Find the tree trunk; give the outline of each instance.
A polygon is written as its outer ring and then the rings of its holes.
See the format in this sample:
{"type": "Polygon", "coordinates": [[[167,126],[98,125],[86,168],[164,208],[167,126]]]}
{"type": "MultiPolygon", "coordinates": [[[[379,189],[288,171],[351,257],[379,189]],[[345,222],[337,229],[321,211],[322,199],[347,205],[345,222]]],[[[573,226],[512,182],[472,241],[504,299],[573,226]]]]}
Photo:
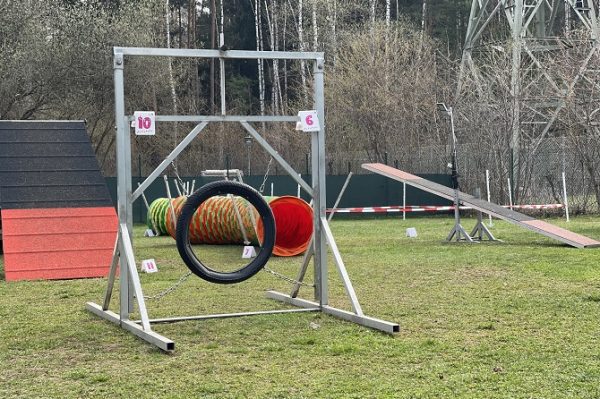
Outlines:
{"type": "Polygon", "coordinates": [[[313,36],[313,51],[318,51],[318,35],[317,14],[317,2],[318,1],[314,0],[312,2],[312,14],[313,36]]]}
{"type": "Polygon", "coordinates": [[[386,23],[386,27],[390,28],[389,27],[391,23],[391,0],[386,0],[386,20],[385,18],[386,23]]]}
{"type": "Polygon", "coordinates": [[[421,25],[421,32],[423,39],[424,37],[426,32],[427,26],[427,0],[423,0],[422,5],[421,25]]]}
{"type": "MultiPolygon", "coordinates": [[[[304,46],[303,27],[303,0],[298,0],[298,31],[299,49],[301,52],[305,50],[304,46]]],[[[305,68],[305,61],[301,59],[300,66],[300,72],[301,76],[302,88],[304,95],[305,99],[308,100],[307,84],[307,80],[305,68]]]]}
{"type": "MultiPolygon", "coordinates": [[[[259,94],[259,100],[260,114],[265,116],[265,98],[265,88],[263,68],[263,63],[262,59],[258,59],[257,62],[258,72],[259,94]]],[[[260,14],[261,16],[260,0],[255,0],[254,8],[255,20],[255,24],[256,46],[257,51],[261,51],[262,47],[261,21],[260,14]]]]}
{"type": "MultiPolygon", "coordinates": [[[[210,105],[210,113],[213,114],[215,113],[215,60],[211,57],[210,64],[210,75],[209,79],[210,91],[210,105]]],[[[210,10],[211,18],[210,43],[211,49],[215,49],[216,47],[216,0],[211,0],[211,6],[210,10]]]]}

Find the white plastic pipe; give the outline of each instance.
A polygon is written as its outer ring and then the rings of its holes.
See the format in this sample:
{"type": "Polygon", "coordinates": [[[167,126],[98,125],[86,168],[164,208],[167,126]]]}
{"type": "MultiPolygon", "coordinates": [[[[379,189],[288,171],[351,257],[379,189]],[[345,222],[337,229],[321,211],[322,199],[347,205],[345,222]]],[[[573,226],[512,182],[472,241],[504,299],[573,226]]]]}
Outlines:
{"type": "MultiPolygon", "coordinates": [[[[487,196],[487,200],[490,204],[491,202],[490,181],[489,170],[486,169],[486,182],[487,196]]],[[[492,227],[493,225],[492,217],[493,216],[489,215],[489,226],[492,227]]]]}
{"type": "Polygon", "coordinates": [[[566,221],[568,222],[570,221],[569,214],[569,207],[568,203],[567,194],[566,183],[565,172],[562,172],[563,193],[566,221]]]}

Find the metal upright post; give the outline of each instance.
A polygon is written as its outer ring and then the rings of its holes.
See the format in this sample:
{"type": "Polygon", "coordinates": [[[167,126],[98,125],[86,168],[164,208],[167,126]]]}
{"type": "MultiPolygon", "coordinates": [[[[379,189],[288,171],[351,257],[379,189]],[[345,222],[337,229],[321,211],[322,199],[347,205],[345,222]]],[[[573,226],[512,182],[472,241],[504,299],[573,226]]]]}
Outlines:
{"type": "Polygon", "coordinates": [[[325,150],[324,77],[324,59],[320,58],[315,61],[314,70],[314,82],[315,86],[314,97],[314,105],[318,115],[321,126],[319,131],[312,133],[312,168],[314,220],[315,264],[315,293],[321,307],[322,306],[328,305],[328,286],[327,247],[326,238],[322,231],[321,218],[326,218],[326,194],[325,171],[326,167],[325,150]]]}
{"type": "MultiPolygon", "coordinates": [[[[119,224],[123,224],[127,225],[129,234],[131,235],[132,220],[130,199],[131,193],[131,163],[127,161],[130,160],[130,143],[125,113],[124,94],[124,82],[123,78],[124,66],[124,58],[122,53],[115,51],[114,56],[114,79],[115,101],[116,142],[117,154],[117,174],[118,180],[117,192],[118,214],[119,224]]],[[[126,269],[127,259],[126,254],[122,251],[122,246],[119,246],[119,264],[121,265],[120,282],[120,316],[121,320],[125,320],[129,319],[129,313],[133,311],[133,294],[130,285],[129,276],[126,269]]]]}

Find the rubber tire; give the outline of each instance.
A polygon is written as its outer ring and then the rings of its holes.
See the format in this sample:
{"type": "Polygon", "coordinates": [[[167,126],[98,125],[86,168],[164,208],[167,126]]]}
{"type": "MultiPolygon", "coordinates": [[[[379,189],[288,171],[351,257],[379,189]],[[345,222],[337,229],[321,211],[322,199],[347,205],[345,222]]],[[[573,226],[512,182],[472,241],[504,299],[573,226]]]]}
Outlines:
{"type": "Polygon", "coordinates": [[[185,203],[177,221],[176,238],[177,247],[180,255],[187,267],[197,276],[209,282],[221,284],[232,284],[245,281],[260,271],[271,257],[275,242],[275,235],[276,231],[274,217],[271,209],[260,193],[250,186],[242,183],[231,181],[217,181],[205,185],[191,195],[185,203]],[[231,194],[244,198],[254,206],[262,220],[264,234],[263,235],[262,249],[252,261],[240,269],[230,272],[219,272],[205,266],[196,256],[192,249],[189,239],[189,227],[194,213],[201,204],[212,196],[231,194]]]}

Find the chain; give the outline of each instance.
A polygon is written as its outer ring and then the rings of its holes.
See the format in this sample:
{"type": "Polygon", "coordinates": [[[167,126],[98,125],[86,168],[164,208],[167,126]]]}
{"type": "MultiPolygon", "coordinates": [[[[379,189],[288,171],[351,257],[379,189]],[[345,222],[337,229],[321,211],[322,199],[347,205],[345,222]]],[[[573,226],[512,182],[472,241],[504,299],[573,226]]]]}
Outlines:
{"type": "Polygon", "coordinates": [[[264,190],[266,182],[267,181],[270,169],[273,159],[273,157],[270,157],[264,177],[259,189],[259,193],[262,194],[264,190]]]}
{"type": "Polygon", "coordinates": [[[186,281],[192,274],[191,270],[185,274],[174,284],[170,287],[163,291],[155,295],[149,296],[144,296],[144,299],[149,300],[158,300],[162,298],[170,293],[174,291],[186,281]]]}
{"type": "Polygon", "coordinates": [[[182,191],[185,196],[189,196],[190,193],[187,192],[186,186],[182,179],[181,178],[178,172],[178,170],[174,162],[172,160],[171,165],[172,166],[177,180],[180,186],[182,191]]]}
{"type": "Polygon", "coordinates": [[[299,281],[284,275],[273,270],[266,266],[264,266],[264,270],[278,278],[282,279],[283,280],[292,284],[296,284],[302,286],[311,287],[315,287],[315,283],[306,283],[302,281],[299,281]]]}

